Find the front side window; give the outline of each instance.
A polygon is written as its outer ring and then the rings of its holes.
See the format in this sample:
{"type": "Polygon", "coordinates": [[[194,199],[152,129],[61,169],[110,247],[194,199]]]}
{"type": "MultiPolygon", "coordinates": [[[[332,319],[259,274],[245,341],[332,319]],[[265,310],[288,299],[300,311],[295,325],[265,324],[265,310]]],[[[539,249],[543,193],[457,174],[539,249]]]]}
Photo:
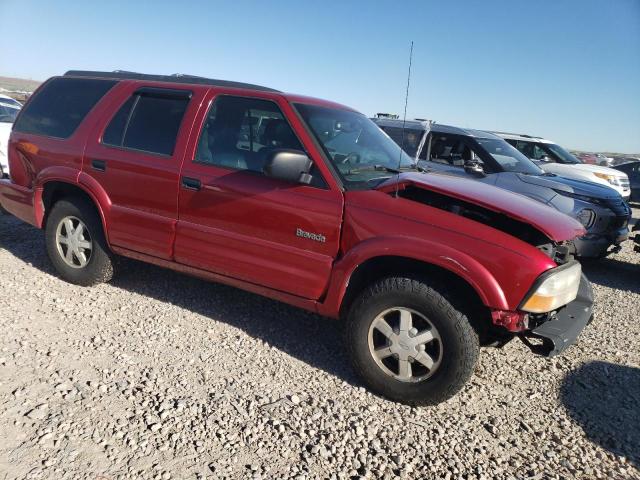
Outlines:
{"type": "Polygon", "coordinates": [[[127,100],[111,120],[104,133],[102,139],[103,144],[168,156],[173,154],[177,137],[183,117],[189,102],[189,92],[177,95],[163,94],[154,89],[155,93],[137,92],[127,100]]]}
{"type": "MultiPolygon", "coordinates": [[[[458,167],[463,167],[466,161],[474,159],[473,153],[469,146],[464,141],[462,136],[447,134],[445,135],[436,133],[431,136],[430,160],[434,162],[452,165],[458,167]]],[[[423,149],[421,156],[422,159],[426,159],[426,149],[423,149]]]]}
{"type": "Polygon", "coordinates": [[[224,95],[217,98],[211,106],[201,133],[194,162],[261,173],[270,153],[277,149],[305,150],[279,108],[274,102],[260,99],[228,96],[224,95]]]}
{"type": "Polygon", "coordinates": [[[414,169],[413,159],[408,155],[372,121],[360,113],[352,111],[307,104],[296,104],[295,107],[346,185],[352,188],[373,188],[399,170],[406,169],[414,169]]]}

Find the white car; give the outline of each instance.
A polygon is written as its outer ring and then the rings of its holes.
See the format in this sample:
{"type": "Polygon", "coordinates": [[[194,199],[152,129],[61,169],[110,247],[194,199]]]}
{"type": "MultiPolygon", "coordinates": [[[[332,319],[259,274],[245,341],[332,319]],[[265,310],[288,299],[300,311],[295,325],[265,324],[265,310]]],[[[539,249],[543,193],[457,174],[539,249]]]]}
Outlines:
{"type": "Polygon", "coordinates": [[[0,98],[0,178],[9,176],[8,153],[8,144],[9,138],[13,124],[21,107],[22,106],[15,106],[4,102],[0,98]]]}
{"type": "Polygon", "coordinates": [[[598,165],[586,164],[563,148],[551,141],[539,137],[499,132],[492,132],[504,139],[526,156],[537,163],[544,171],[568,178],[602,184],[614,189],[622,196],[625,201],[629,200],[631,193],[629,180],[627,174],[615,169],[598,165]]]}
{"type": "Polygon", "coordinates": [[[22,108],[22,104],[13,98],[3,94],[0,94],[0,105],[7,105],[12,106],[19,109],[22,108]]]}

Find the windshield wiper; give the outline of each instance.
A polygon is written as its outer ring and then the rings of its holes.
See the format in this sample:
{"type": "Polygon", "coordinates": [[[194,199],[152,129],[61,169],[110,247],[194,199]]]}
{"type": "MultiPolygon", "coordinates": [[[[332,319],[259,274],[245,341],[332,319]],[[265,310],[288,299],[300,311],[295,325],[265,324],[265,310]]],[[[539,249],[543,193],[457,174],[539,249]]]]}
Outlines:
{"type": "Polygon", "coordinates": [[[397,169],[392,168],[382,165],[370,165],[370,166],[359,168],[353,169],[349,171],[349,174],[355,174],[364,172],[369,171],[384,171],[390,173],[398,174],[402,172],[397,169]]]}

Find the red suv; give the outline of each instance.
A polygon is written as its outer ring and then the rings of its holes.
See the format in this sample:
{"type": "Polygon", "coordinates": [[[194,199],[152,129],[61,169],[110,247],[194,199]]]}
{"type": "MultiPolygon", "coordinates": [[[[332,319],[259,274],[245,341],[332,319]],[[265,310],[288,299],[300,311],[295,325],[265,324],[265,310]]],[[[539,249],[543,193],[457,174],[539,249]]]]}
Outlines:
{"type": "Polygon", "coordinates": [[[86,286],[112,279],[118,254],[252,291],[320,314],[346,320],[346,347],[362,380],[375,392],[408,404],[434,404],[453,396],[471,376],[481,345],[501,346],[517,335],[538,354],[555,355],[570,346],[591,318],[592,289],[572,255],[572,240],[585,232],[574,219],[518,194],[470,180],[423,171],[369,119],[346,106],[251,85],[193,77],[74,71],[47,81],[28,101],[14,124],[9,147],[11,179],[0,181],[0,202],[7,211],[44,230],[49,258],[63,279],[86,286]]]}

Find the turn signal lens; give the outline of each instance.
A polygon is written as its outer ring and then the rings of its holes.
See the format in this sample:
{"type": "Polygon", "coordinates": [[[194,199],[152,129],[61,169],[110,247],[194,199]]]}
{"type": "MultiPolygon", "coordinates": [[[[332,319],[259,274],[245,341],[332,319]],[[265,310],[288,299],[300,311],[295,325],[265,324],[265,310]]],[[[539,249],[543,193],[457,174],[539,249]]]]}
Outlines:
{"type": "Polygon", "coordinates": [[[594,175],[599,178],[606,180],[609,183],[613,185],[618,185],[619,182],[615,176],[603,173],[598,172],[594,172],[594,175]]]}
{"type": "Polygon", "coordinates": [[[580,263],[576,262],[567,267],[561,267],[554,272],[546,275],[546,278],[540,283],[521,308],[521,310],[533,313],[545,313],[559,308],[575,300],[579,288],[581,277],[581,268],[580,263]]]}

